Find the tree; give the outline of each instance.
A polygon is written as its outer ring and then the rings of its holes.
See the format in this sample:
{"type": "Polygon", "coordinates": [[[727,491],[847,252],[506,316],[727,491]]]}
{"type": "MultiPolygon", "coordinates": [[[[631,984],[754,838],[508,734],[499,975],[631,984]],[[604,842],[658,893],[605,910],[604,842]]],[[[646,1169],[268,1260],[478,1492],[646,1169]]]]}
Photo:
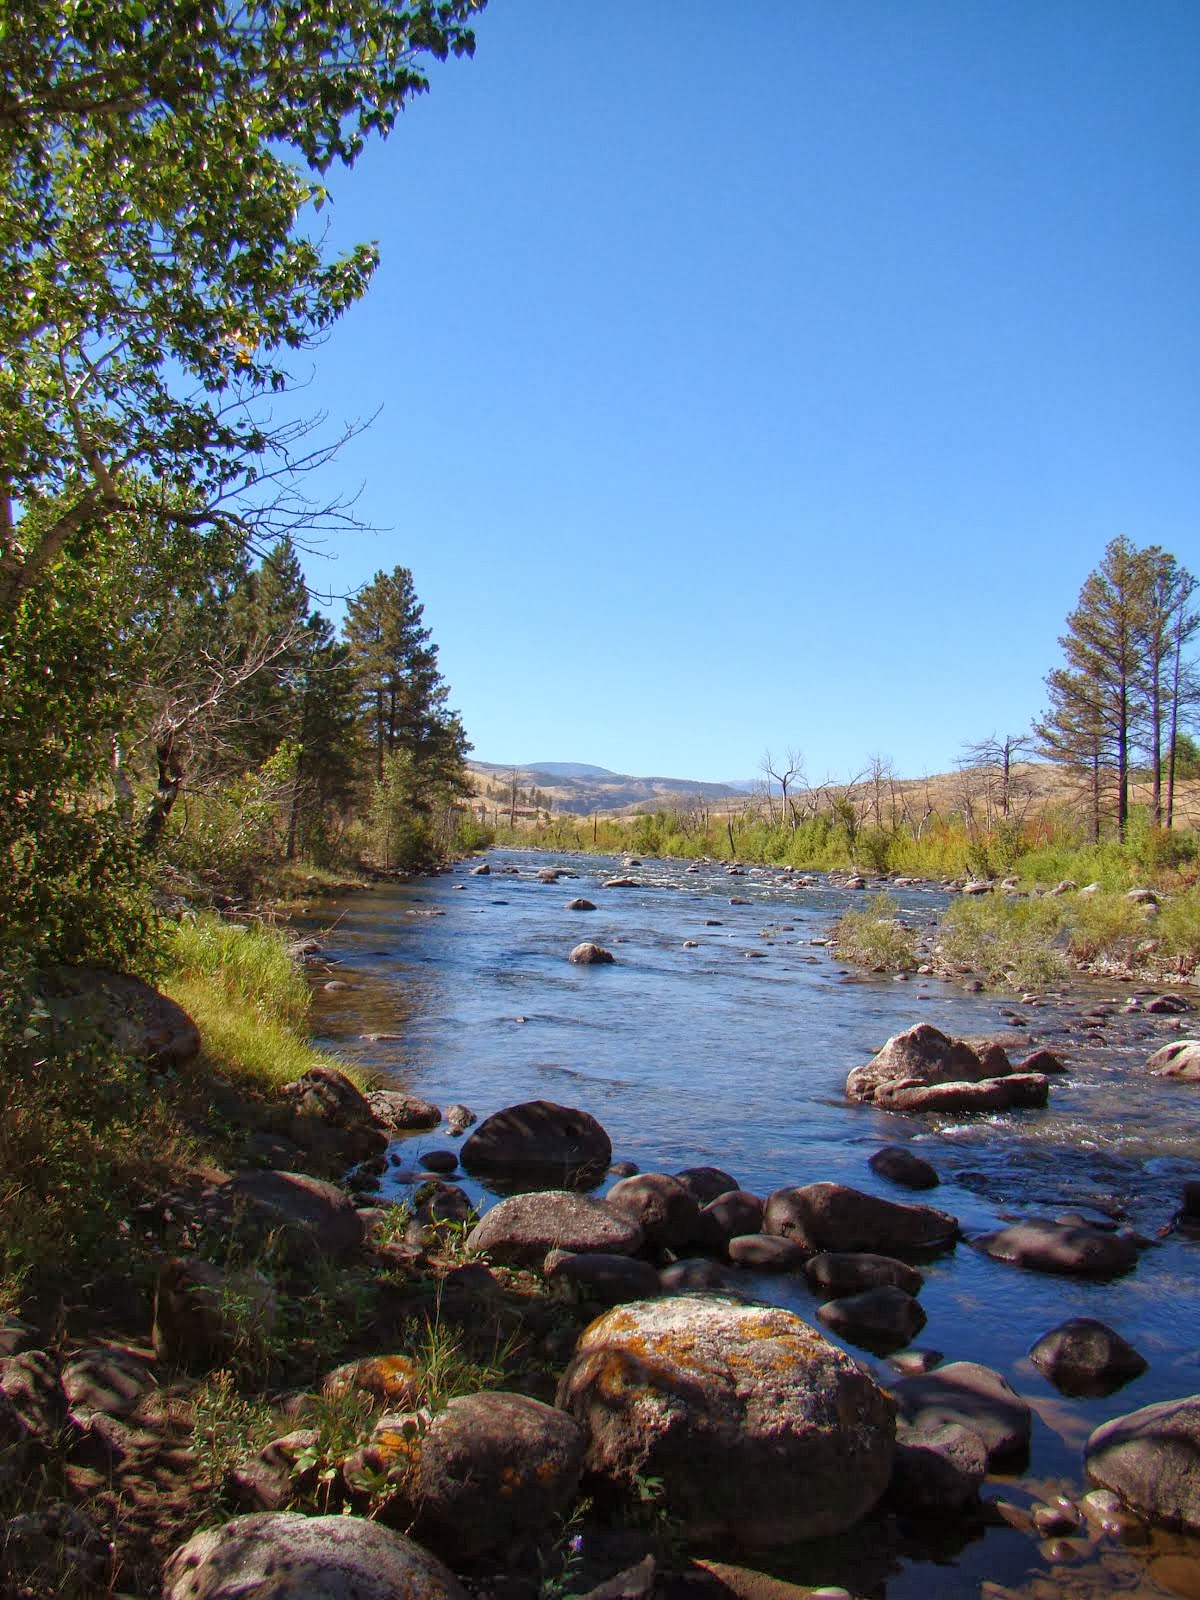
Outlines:
{"type": "Polygon", "coordinates": [[[1004,822],[1009,821],[1014,804],[1019,798],[1028,801],[1030,794],[1028,785],[1019,785],[1013,770],[1015,764],[1032,749],[1033,741],[1029,735],[1006,734],[1002,739],[994,733],[981,740],[964,744],[964,754],[956,763],[963,773],[979,779],[985,801],[987,828],[992,828],[996,810],[1004,822]]]}
{"type": "Polygon", "coordinates": [[[1100,841],[1107,778],[1109,773],[1107,733],[1100,695],[1096,684],[1082,673],[1060,668],[1051,672],[1045,679],[1050,701],[1049,709],[1033,728],[1038,751],[1048,759],[1064,766],[1077,778],[1086,796],[1090,836],[1094,844],[1100,841]]]}
{"type": "MultiPolygon", "coordinates": [[[[134,513],[194,527],[219,521],[263,542],[310,525],[317,512],[302,493],[299,475],[326,455],[302,422],[271,423],[262,402],[289,388],[288,356],[311,346],[366,289],[376,264],[375,248],[362,244],[331,260],[301,224],[327,197],[320,178],[335,161],[351,166],[371,134],[387,135],[405,102],[428,87],[420,61],[474,52],[469,20],[485,0],[241,0],[202,0],[155,8],[134,0],[62,7],[57,0],[8,0],[0,28],[0,614],[10,614],[63,551],[89,549],[88,533],[134,513]]],[[[345,508],[326,506],[327,522],[345,508]]]]}
{"type": "Polygon", "coordinates": [[[758,764],[765,777],[765,790],[772,823],[774,824],[774,811],[771,782],[779,783],[784,820],[789,822],[794,834],[798,825],[794,802],[789,804],[789,789],[797,782],[804,783],[803,757],[797,749],[789,746],[782,758],[776,758],[768,748],[758,764]]]}

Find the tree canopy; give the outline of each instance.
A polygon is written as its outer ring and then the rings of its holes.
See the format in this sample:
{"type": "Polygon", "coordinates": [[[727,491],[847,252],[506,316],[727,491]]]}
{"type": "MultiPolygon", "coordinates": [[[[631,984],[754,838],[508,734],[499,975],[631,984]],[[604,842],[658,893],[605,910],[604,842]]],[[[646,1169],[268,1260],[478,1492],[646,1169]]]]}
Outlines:
{"type": "Polygon", "coordinates": [[[311,345],[365,291],[378,257],[369,243],[330,258],[305,221],[326,199],[321,177],[334,162],[351,165],[370,134],[387,135],[406,101],[428,87],[423,61],[474,52],[470,21],[485,0],[305,0],[200,0],[154,9],[137,0],[11,0],[0,24],[0,617],[81,530],[134,510],[177,521],[222,519],[267,543],[310,522],[315,510],[301,493],[297,475],[323,453],[303,423],[270,424],[258,402],[289,387],[288,356],[311,345]],[[52,504],[56,514],[30,521],[31,509],[52,504]]]}

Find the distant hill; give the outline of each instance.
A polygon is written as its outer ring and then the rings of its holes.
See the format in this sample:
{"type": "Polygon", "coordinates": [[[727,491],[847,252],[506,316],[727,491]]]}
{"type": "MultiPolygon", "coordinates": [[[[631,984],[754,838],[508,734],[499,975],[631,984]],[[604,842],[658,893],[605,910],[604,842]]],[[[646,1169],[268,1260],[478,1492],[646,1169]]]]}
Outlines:
{"type": "MultiPolygon", "coordinates": [[[[614,773],[604,768],[584,763],[545,762],[515,766],[517,787],[521,793],[518,805],[536,804],[562,812],[586,815],[594,811],[612,812],[627,809],[654,809],[660,806],[675,807],[693,800],[720,802],[746,793],[741,785],[662,777],[643,777],[614,773]]],[[[468,761],[468,767],[475,775],[478,796],[502,809],[511,793],[514,766],[468,761]]]]}

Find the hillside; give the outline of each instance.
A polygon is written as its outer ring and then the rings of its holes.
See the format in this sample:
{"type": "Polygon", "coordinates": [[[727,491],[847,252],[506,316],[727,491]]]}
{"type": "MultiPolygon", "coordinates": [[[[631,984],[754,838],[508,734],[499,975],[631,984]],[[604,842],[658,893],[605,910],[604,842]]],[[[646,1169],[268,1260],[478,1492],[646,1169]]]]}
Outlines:
{"type": "Polygon", "coordinates": [[[666,777],[643,777],[613,773],[603,768],[580,763],[552,762],[515,767],[469,760],[468,767],[475,776],[477,795],[501,808],[511,803],[514,781],[517,788],[517,807],[533,806],[580,815],[601,812],[671,808],[698,800],[711,805],[735,801],[746,792],[742,786],[666,777]]]}

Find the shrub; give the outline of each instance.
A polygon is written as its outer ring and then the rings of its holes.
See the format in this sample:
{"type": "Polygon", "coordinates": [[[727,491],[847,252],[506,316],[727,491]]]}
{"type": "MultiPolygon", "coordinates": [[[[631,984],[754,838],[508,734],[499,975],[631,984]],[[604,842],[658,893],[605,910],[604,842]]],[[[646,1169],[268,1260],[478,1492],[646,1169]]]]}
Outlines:
{"type": "Polygon", "coordinates": [[[945,960],[965,965],[989,981],[1023,989],[1038,989],[1059,980],[1067,970],[1061,902],[1047,899],[1010,900],[988,896],[958,899],[947,911],[940,927],[940,947],[945,960]]]}
{"type": "Polygon", "coordinates": [[[834,928],[839,955],[855,964],[873,969],[900,970],[914,970],[917,965],[915,950],[916,933],[897,918],[898,904],[886,895],[874,896],[863,910],[845,913],[834,928]]]}

